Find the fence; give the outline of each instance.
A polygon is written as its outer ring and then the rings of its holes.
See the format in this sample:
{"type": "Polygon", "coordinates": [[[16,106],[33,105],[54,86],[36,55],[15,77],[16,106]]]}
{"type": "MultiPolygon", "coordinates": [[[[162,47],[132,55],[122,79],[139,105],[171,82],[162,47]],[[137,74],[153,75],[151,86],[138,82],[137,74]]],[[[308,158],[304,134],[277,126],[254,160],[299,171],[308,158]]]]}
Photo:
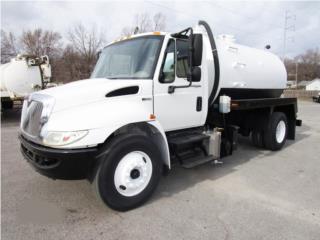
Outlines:
{"type": "Polygon", "coordinates": [[[285,92],[283,93],[285,97],[289,97],[302,98],[312,98],[313,96],[317,96],[320,91],[314,91],[298,90],[287,89],[283,91],[285,92]]]}

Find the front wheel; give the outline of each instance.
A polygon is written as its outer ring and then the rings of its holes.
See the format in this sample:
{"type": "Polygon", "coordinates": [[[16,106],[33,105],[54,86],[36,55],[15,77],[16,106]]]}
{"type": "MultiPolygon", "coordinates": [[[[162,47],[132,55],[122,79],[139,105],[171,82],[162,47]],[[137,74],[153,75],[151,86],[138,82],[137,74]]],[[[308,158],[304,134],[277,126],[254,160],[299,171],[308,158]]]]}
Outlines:
{"type": "Polygon", "coordinates": [[[115,137],[110,144],[107,145],[105,149],[107,153],[102,159],[94,180],[94,186],[98,195],[104,203],[113,209],[121,211],[129,210],[139,206],[149,199],[158,184],[161,176],[162,164],[160,154],[157,148],[147,137],[139,135],[132,135],[128,136],[121,136],[115,137]]]}

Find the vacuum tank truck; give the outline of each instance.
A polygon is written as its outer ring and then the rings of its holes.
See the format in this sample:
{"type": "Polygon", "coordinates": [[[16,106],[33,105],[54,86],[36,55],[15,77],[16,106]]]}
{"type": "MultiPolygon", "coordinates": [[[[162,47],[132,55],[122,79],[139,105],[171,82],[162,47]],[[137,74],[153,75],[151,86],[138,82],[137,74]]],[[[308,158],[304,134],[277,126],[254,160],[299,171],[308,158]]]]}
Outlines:
{"type": "Polygon", "coordinates": [[[273,151],[281,150],[287,139],[294,140],[296,127],[302,124],[297,118],[297,99],[280,97],[286,85],[286,69],[278,57],[265,50],[254,49],[237,44],[228,36],[214,37],[208,24],[201,20],[197,26],[175,33],[154,32],[130,36],[110,44],[103,49],[90,79],[78,81],[58,87],[44,90],[33,94],[24,102],[21,120],[21,152],[37,172],[54,179],[88,179],[104,203],[114,209],[122,211],[134,208],[144,203],[153,193],[162,174],[177,164],[190,168],[213,161],[235,153],[239,134],[250,137],[255,146],[273,151]]]}
{"type": "Polygon", "coordinates": [[[50,81],[51,75],[51,68],[48,56],[44,56],[38,57],[30,55],[18,55],[18,57],[11,59],[10,63],[2,64],[0,68],[1,76],[0,82],[1,96],[1,109],[9,109],[13,108],[14,102],[19,102],[23,101],[24,97],[34,92],[45,88],[50,81]]]}

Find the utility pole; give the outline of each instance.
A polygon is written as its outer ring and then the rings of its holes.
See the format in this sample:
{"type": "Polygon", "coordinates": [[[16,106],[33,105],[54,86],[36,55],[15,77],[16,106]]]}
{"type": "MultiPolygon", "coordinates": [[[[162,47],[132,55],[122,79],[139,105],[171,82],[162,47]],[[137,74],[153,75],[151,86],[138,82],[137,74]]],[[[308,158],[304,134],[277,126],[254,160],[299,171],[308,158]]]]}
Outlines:
{"type": "Polygon", "coordinates": [[[293,36],[289,36],[288,38],[288,34],[290,31],[293,32],[295,31],[295,27],[296,15],[291,13],[290,11],[286,10],[285,15],[284,28],[283,45],[283,53],[282,58],[284,63],[285,61],[286,56],[287,40],[290,39],[292,40],[290,41],[294,41],[294,40],[293,36]]]}
{"type": "Polygon", "coordinates": [[[296,66],[295,70],[296,70],[295,76],[296,88],[298,88],[298,61],[295,62],[295,68],[296,66]]]}

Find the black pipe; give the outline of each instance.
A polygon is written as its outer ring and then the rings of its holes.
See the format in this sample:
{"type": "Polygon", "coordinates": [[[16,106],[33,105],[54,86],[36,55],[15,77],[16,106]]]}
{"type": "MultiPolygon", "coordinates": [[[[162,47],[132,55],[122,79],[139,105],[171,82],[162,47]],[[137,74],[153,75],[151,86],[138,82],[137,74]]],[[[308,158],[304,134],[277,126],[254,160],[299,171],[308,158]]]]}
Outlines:
{"type": "Polygon", "coordinates": [[[214,98],[218,90],[219,83],[220,79],[220,67],[216,44],[210,27],[206,21],[200,20],[198,23],[198,24],[203,26],[205,29],[208,35],[212,51],[214,63],[215,75],[213,88],[208,101],[209,102],[209,106],[213,105],[213,103],[215,99],[214,98]]]}

